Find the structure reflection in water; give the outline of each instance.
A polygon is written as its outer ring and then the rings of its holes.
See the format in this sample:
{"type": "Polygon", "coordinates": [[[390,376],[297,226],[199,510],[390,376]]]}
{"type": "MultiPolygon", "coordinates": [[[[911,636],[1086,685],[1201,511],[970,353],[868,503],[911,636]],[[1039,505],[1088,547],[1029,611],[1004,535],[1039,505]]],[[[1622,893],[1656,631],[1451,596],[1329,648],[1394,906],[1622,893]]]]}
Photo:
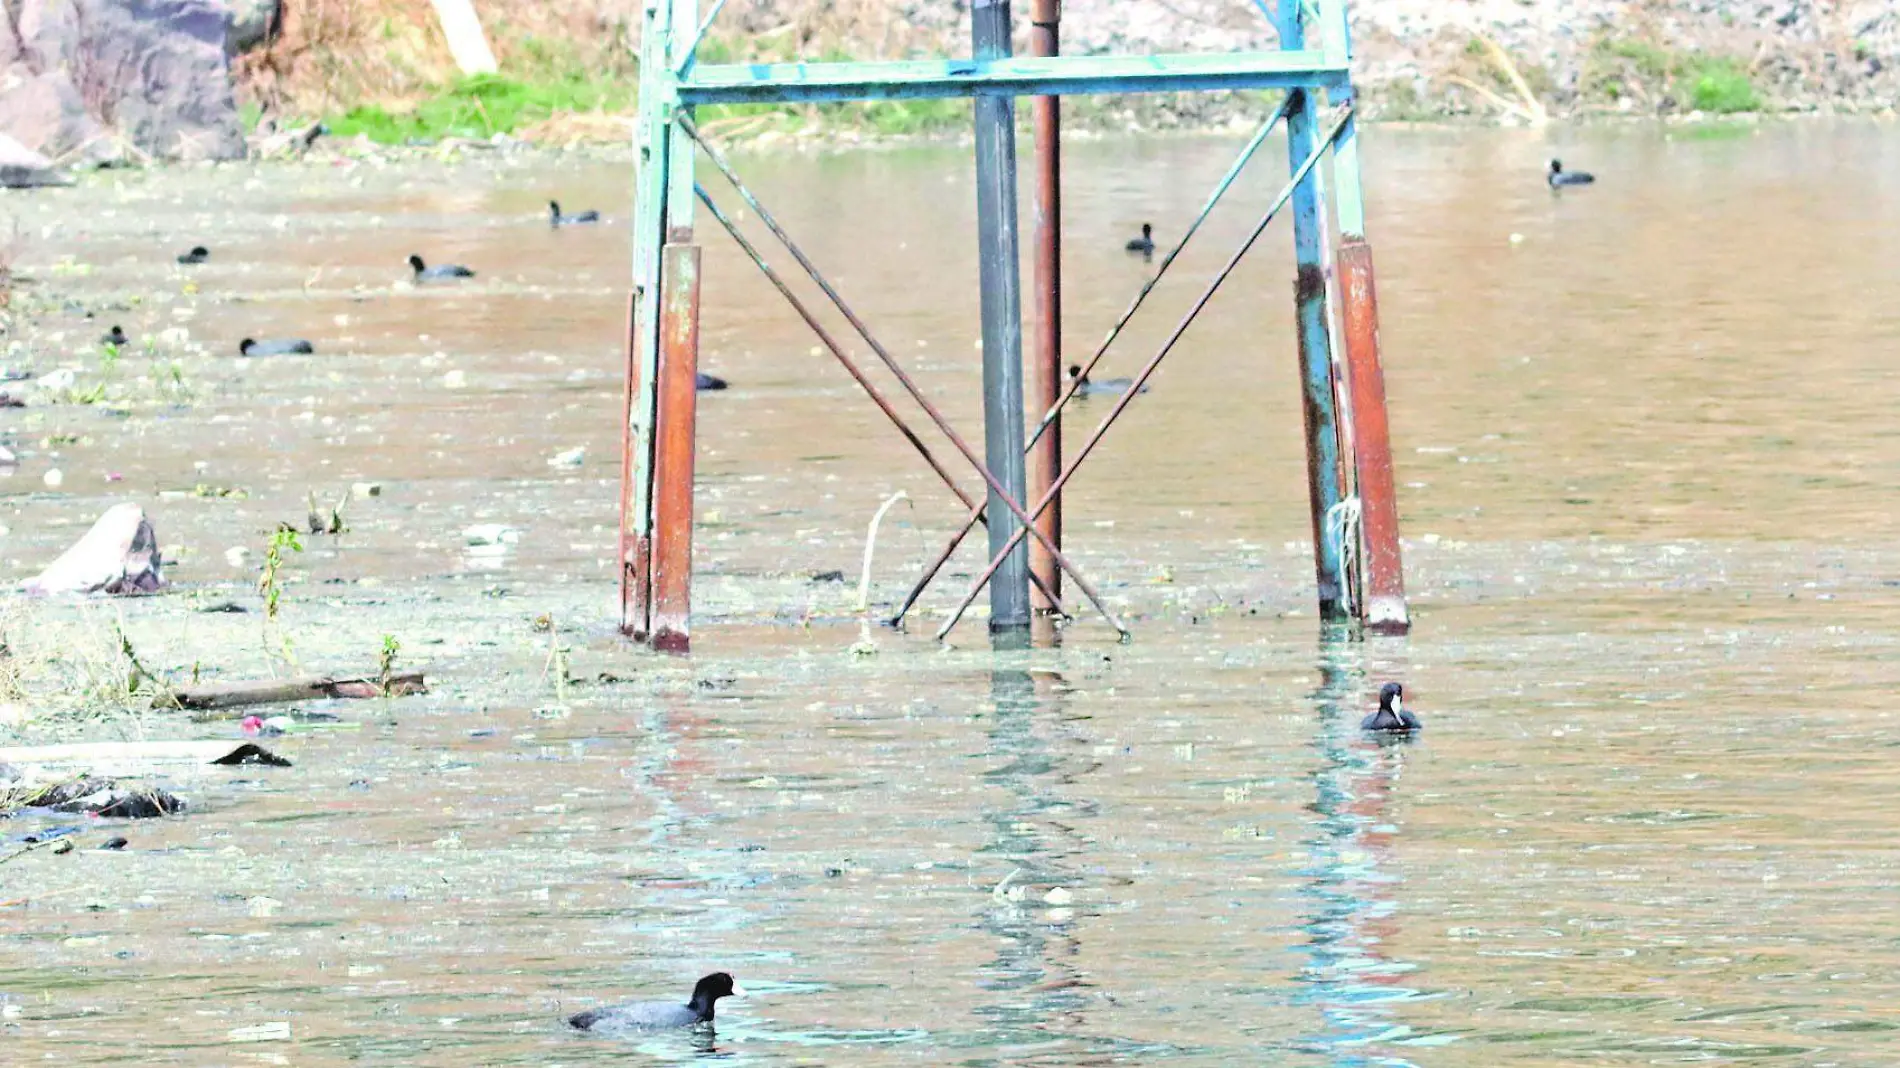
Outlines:
{"type": "Polygon", "coordinates": [[[1357,729],[1361,671],[1356,664],[1363,647],[1324,640],[1319,650],[1320,686],[1312,697],[1317,714],[1314,741],[1319,760],[1313,775],[1315,824],[1306,842],[1308,861],[1302,893],[1307,901],[1307,963],[1298,978],[1305,988],[1296,1000],[1319,1010],[1318,1031],[1304,1042],[1305,1049],[1329,1056],[1336,1065],[1409,1066],[1414,1062],[1382,1050],[1389,1045],[1434,1041],[1395,1019],[1394,1004],[1424,995],[1408,982],[1416,966],[1390,957],[1388,947],[1400,930],[1400,914],[1392,895],[1401,878],[1390,870],[1392,848],[1401,831],[1387,809],[1401,780],[1410,751],[1406,740],[1369,737],[1357,729]]]}

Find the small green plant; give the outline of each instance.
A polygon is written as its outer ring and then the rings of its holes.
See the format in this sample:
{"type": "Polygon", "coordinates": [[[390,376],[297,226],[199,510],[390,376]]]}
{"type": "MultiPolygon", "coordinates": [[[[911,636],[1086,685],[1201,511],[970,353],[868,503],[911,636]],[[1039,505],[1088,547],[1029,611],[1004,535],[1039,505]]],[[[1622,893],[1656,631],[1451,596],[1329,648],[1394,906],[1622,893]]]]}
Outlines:
{"type": "Polygon", "coordinates": [[[264,616],[260,623],[260,640],[267,656],[272,659],[273,667],[279,660],[294,671],[297,663],[292,645],[287,635],[275,626],[281,603],[282,589],[279,577],[287,552],[302,553],[303,547],[297,531],[287,524],[279,524],[268,543],[263,567],[258,584],[258,589],[264,604],[264,616]],[[277,648],[273,650],[271,640],[274,631],[277,638],[277,648]]]}
{"type": "Polygon", "coordinates": [[[393,634],[383,634],[381,640],[381,651],[379,655],[378,684],[383,696],[388,697],[401,647],[399,642],[393,634]]]}
{"type": "Polygon", "coordinates": [[[124,630],[122,622],[114,626],[114,633],[119,649],[119,654],[128,668],[122,692],[112,695],[121,703],[129,704],[132,699],[142,693],[148,694],[154,707],[168,706],[174,708],[181,707],[169,686],[161,676],[147,668],[142,662],[124,630]]]}
{"type": "MultiPolygon", "coordinates": [[[[565,705],[568,699],[568,691],[572,681],[569,656],[571,649],[559,643],[558,630],[550,613],[540,618],[547,619],[546,631],[549,635],[548,656],[544,666],[544,677],[552,680],[557,703],[565,705]]],[[[536,629],[541,629],[537,618],[536,629]]]]}
{"type": "Polygon", "coordinates": [[[280,607],[282,590],[279,581],[279,573],[283,565],[286,552],[302,553],[303,547],[298,532],[287,524],[280,524],[268,542],[263,570],[258,583],[258,588],[264,603],[266,621],[275,621],[280,607]]]}

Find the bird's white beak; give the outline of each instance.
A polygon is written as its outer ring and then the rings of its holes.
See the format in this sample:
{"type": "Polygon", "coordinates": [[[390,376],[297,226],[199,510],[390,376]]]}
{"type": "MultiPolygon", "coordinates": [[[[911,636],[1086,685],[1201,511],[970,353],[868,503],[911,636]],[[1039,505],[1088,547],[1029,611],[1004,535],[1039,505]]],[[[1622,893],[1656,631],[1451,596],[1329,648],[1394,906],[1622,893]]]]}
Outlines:
{"type": "Polygon", "coordinates": [[[747,992],[744,988],[736,984],[734,984],[731,991],[731,996],[745,996],[747,992]]]}
{"type": "Polygon", "coordinates": [[[1402,697],[1396,694],[1391,701],[1391,711],[1396,715],[1402,714],[1402,697]]]}

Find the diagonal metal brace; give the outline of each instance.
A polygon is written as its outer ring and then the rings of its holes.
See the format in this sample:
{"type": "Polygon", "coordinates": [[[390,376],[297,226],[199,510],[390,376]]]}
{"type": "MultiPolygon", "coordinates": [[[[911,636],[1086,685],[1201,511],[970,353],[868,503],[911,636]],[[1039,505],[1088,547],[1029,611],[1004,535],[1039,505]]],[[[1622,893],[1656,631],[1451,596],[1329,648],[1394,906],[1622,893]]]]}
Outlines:
{"type": "MultiPolygon", "coordinates": [[[[1072,378],[1059,398],[1033,429],[1025,450],[1030,451],[1054,423],[1158,284],[1271,133],[1285,117],[1294,101],[1290,93],[1259,131],[1242,150],[1209,197],[1202,210],[1177,243],[1166,255],[1154,274],[1144,285],[1077,376],[1072,378]]],[[[985,503],[975,505],[960,527],[914,585],[890,622],[894,626],[899,624],[977,523],[984,522],[985,503]]]]}
{"type": "Polygon", "coordinates": [[[1091,603],[1122,636],[1130,633],[1079,570],[1041,530],[1033,529],[1033,521],[1005,488],[882,344],[878,342],[848,304],[738,176],[722,153],[706,142],[691,119],[682,115],[677,121],[680,129],[694,141],[788,252],[851,325],[937,427],[985,481],[991,491],[1017,516],[1031,536],[1035,536],[1091,603]]]}
{"type": "MultiPolygon", "coordinates": [[[[1211,281],[1163,344],[1137,376],[1033,508],[1030,519],[1024,520],[1024,529],[1033,529],[1035,517],[1039,517],[1095,448],[1224,283],[1250,251],[1291,196],[1334,143],[1354,112],[1347,106],[1335,118],[1314,149],[1295,171],[1246,239],[1211,281]]],[[[955,626],[1022,537],[1022,530],[1017,530],[992,559],[936,635],[941,641],[955,626]]]]}
{"type": "MultiPolygon", "coordinates": [[[[897,412],[885,396],[844,351],[842,347],[791,289],[779,274],[712,199],[704,187],[695,184],[695,194],[711,215],[813,331],[824,345],[963,505],[967,508],[979,507],[946,470],[919,436],[897,412]]],[[[1032,575],[1032,580],[1055,608],[1065,616],[1069,615],[1054,594],[1046,588],[1039,577],[1032,575]]]]}

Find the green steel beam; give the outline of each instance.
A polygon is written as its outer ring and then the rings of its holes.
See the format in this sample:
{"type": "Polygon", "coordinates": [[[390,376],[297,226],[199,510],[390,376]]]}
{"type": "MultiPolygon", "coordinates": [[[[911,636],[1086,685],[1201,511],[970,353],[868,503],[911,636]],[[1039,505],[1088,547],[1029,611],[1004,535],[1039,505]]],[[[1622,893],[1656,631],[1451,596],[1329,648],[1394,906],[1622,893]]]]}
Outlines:
{"type": "Polygon", "coordinates": [[[1241,89],[1334,88],[1349,85],[1349,67],[1342,56],[1304,49],[1247,53],[1111,56],[1017,57],[988,60],[943,60],[852,63],[804,63],[696,66],[687,79],[674,79],[671,87],[683,105],[1036,95],[1072,95],[1241,89]]]}

